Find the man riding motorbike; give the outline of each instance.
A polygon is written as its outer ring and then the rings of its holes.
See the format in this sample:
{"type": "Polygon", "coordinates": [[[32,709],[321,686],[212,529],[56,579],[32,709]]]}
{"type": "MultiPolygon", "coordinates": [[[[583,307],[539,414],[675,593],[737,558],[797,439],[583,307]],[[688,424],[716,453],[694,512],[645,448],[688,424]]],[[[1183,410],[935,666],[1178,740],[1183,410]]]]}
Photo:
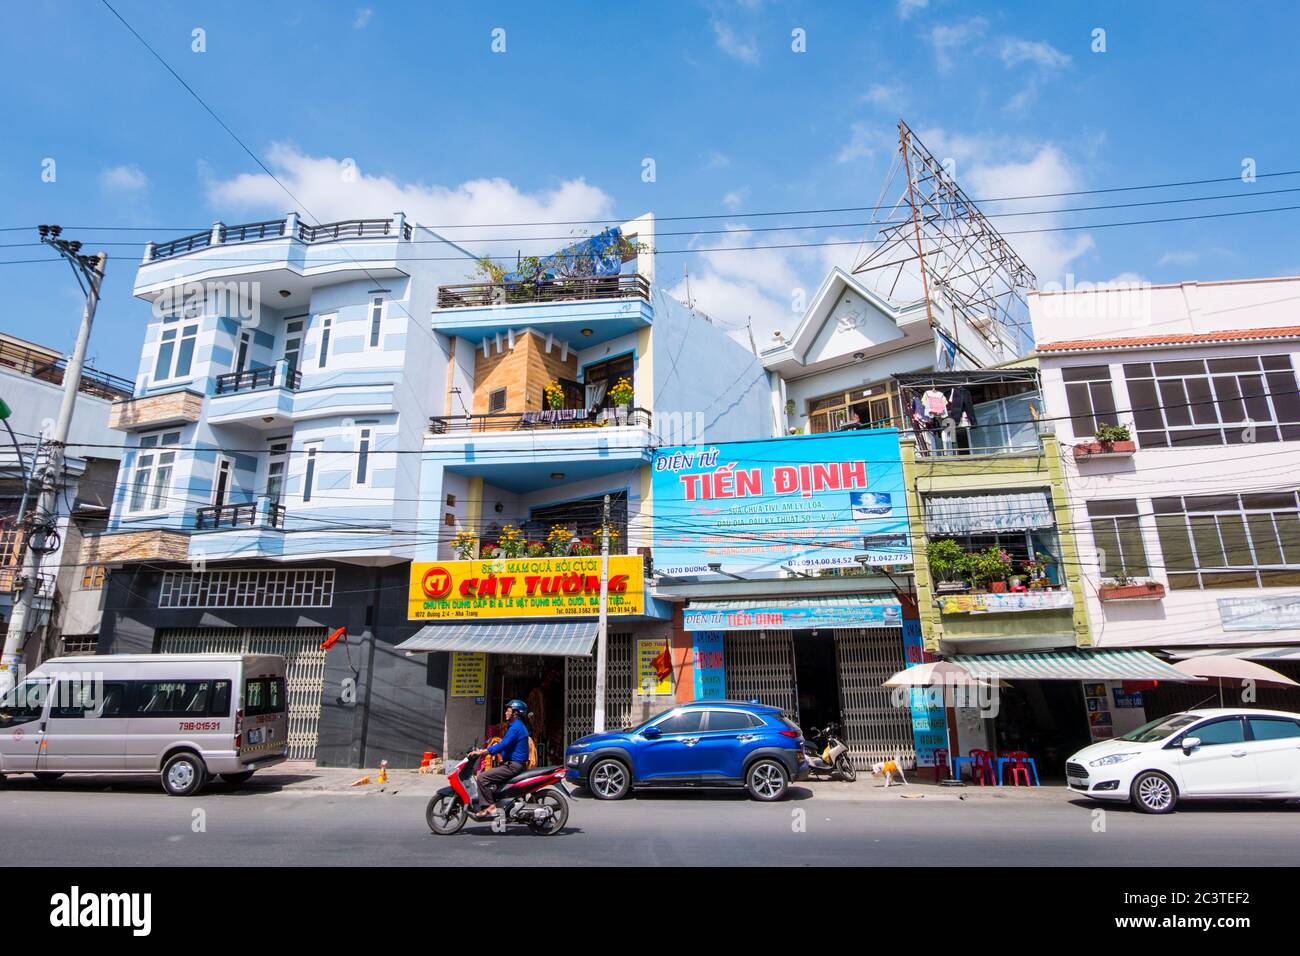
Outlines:
{"type": "Polygon", "coordinates": [[[472,815],[479,820],[491,819],[497,812],[495,802],[496,788],[526,769],[529,756],[529,732],[523,718],[527,715],[527,703],[518,699],[512,699],[506,704],[505,715],[507,727],[499,742],[488,747],[470,752],[470,756],[489,755],[501,755],[503,762],[498,766],[478,772],[475,779],[481,799],[486,802],[486,807],[472,815]]]}

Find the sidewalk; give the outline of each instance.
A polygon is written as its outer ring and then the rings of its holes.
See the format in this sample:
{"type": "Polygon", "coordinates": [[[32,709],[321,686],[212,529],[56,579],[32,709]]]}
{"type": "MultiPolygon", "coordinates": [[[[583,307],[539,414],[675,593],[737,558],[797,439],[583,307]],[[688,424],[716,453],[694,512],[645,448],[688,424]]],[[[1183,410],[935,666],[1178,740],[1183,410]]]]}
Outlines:
{"type": "MultiPolygon", "coordinates": [[[[1031,800],[1062,800],[1068,791],[1064,785],[1050,784],[1038,788],[1009,786],[999,787],[967,785],[958,787],[935,784],[927,771],[920,780],[910,773],[908,786],[897,784],[885,789],[882,780],[863,773],[853,784],[835,780],[807,780],[792,785],[811,792],[814,797],[835,800],[904,800],[937,802],[1002,800],[1012,802],[1031,800]]],[[[258,773],[248,785],[265,787],[288,793],[373,794],[413,793],[432,794],[447,783],[442,774],[423,774],[407,769],[389,771],[387,784],[377,784],[378,771],[349,768],[322,768],[306,762],[287,762],[258,773]],[[370,783],[357,785],[357,781],[367,777],[370,783]]]]}

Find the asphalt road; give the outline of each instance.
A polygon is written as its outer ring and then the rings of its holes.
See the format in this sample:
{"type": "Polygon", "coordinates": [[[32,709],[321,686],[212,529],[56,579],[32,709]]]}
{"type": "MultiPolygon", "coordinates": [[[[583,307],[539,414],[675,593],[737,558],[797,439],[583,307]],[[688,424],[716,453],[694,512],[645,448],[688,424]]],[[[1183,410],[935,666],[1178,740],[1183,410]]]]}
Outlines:
{"type": "Polygon", "coordinates": [[[46,785],[21,775],[0,788],[0,836],[9,859],[31,865],[107,866],[256,865],[491,865],[507,861],[532,865],[628,864],[645,865],[1057,865],[1061,866],[1244,865],[1295,865],[1299,858],[1294,837],[1300,814],[1299,805],[1192,805],[1170,816],[1151,817],[1113,806],[1098,818],[1093,805],[1056,791],[1021,800],[857,797],[808,785],[792,788],[790,800],[758,805],[735,793],[650,794],[611,804],[576,796],[566,830],[554,837],[540,837],[519,826],[499,835],[484,824],[470,824],[451,838],[431,835],[423,820],[427,795],[414,792],[313,792],[251,784],[243,788],[214,787],[188,800],[166,796],[152,779],[123,782],[68,778],[46,785]]]}

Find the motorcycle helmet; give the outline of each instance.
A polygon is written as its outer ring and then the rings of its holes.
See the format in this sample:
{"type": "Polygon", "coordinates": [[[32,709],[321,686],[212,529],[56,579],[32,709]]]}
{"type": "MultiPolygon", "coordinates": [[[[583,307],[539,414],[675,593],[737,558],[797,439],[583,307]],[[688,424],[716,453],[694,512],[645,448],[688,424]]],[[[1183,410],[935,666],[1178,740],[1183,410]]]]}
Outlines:
{"type": "Polygon", "coordinates": [[[521,717],[527,716],[528,710],[528,706],[522,699],[513,699],[507,702],[507,708],[511,710],[517,715],[521,717]]]}

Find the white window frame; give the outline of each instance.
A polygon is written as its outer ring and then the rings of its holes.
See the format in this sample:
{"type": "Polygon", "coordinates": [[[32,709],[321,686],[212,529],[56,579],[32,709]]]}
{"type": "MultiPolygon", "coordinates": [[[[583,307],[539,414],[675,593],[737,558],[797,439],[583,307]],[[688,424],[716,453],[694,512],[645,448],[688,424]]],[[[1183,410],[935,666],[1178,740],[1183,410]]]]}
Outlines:
{"type": "Polygon", "coordinates": [[[157,384],[191,380],[194,376],[194,362],[197,355],[197,342],[200,325],[198,321],[177,322],[175,317],[163,319],[164,325],[160,334],[157,350],[155,354],[152,381],[157,384]],[[189,369],[182,374],[178,372],[179,361],[183,345],[188,338],[192,343],[189,361],[189,369]],[[165,343],[171,345],[171,352],[164,375],[160,375],[159,365],[165,343]]]}
{"type": "Polygon", "coordinates": [[[283,346],[281,353],[281,359],[287,361],[290,353],[289,344],[292,339],[297,338],[297,346],[292,351],[295,358],[291,369],[301,371],[302,367],[302,353],[305,340],[307,321],[307,316],[299,316],[285,321],[283,346]],[[296,323],[298,327],[296,330],[289,328],[296,323]]]}
{"type": "Polygon", "coordinates": [[[232,493],[235,487],[235,479],[236,463],[233,458],[223,455],[218,455],[216,459],[216,465],[213,478],[211,499],[210,504],[214,507],[218,506],[217,495],[223,465],[228,466],[228,478],[226,488],[226,497],[223,505],[231,504],[232,493]]]}
{"type": "Polygon", "coordinates": [[[305,504],[310,502],[316,490],[314,485],[316,476],[318,457],[323,444],[319,441],[308,443],[303,445],[304,463],[303,483],[299,499],[305,504]]]}
{"type": "Polygon", "coordinates": [[[246,370],[251,358],[252,338],[250,330],[241,330],[236,339],[236,346],[231,371],[237,374],[246,370]]]}
{"type": "Polygon", "coordinates": [[[356,463],[353,472],[353,488],[369,488],[373,474],[374,440],[374,426],[370,425],[358,426],[358,435],[356,447],[356,463]]]}
{"type": "Polygon", "coordinates": [[[317,369],[326,369],[329,357],[329,347],[333,334],[337,312],[318,316],[320,323],[320,329],[318,359],[317,369]]]}
{"type": "Polygon", "coordinates": [[[373,295],[370,300],[369,325],[366,342],[366,351],[373,351],[382,350],[383,334],[382,328],[387,312],[387,301],[383,295],[373,295]]]}
{"type": "Polygon", "coordinates": [[[180,431],[166,431],[141,436],[126,493],[126,509],[128,514],[137,515],[158,514],[170,510],[170,494],[177,458],[175,449],[168,447],[180,444],[180,431]]]}

